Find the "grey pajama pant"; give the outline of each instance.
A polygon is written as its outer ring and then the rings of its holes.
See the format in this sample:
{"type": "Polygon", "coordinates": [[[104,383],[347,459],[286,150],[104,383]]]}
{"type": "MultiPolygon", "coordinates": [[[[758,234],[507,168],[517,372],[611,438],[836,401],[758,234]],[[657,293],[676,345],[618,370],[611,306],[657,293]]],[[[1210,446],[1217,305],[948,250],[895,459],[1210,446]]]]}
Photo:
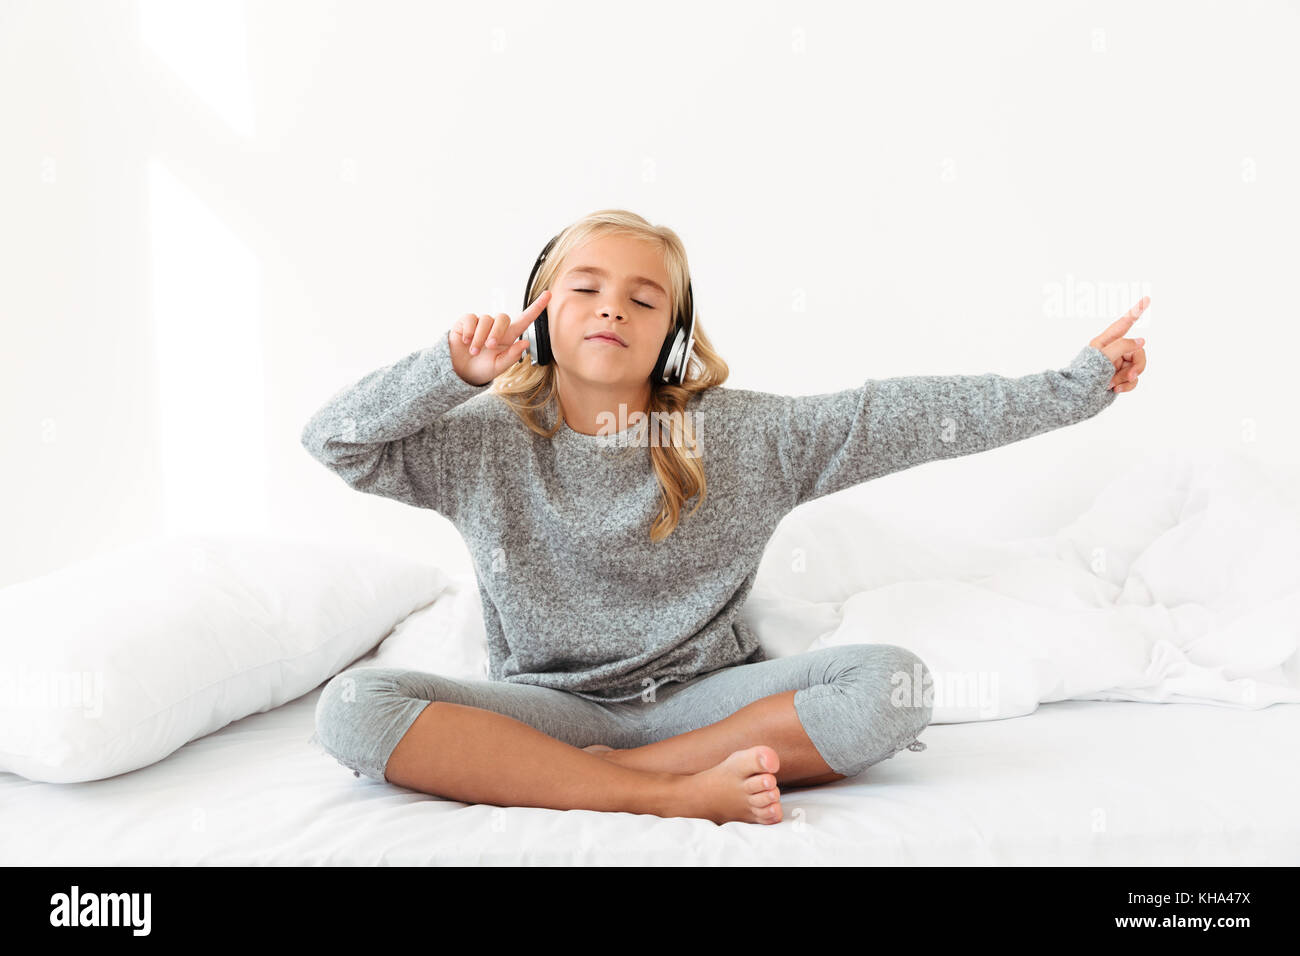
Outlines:
{"type": "Polygon", "coordinates": [[[402,668],[360,667],[338,673],[326,684],[317,703],[315,740],[344,767],[382,782],[390,755],[426,705],[432,701],[452,702],[505,714],[578,748],[600,743],[619,749],[634,748],[716,723],[757,699],[793,690],[795,711],[807,735],[833,772],[850,777],[904,749],[925,749],[916,739],[931,720],[932,677],[920,658],[904,648],[886,644],[848,644],[750,664],[722,668],[685,681],[664,683],[627,702],[596,702],[562,690],[528,684],[451,678],[402,668]]]}

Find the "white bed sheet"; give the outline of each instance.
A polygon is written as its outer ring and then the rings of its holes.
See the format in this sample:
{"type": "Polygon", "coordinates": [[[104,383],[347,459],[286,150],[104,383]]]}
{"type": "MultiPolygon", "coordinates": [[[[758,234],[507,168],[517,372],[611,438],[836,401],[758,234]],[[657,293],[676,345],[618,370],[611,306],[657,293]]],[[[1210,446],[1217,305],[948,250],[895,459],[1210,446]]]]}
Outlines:
{"type": "Polygon", "coordinates": [[[1205,704],[1075,701],[1044,704],[1030,716],[929,727],[924,752],[904,751],[851,780],[786,793],[784,822],[768,826],[630,814],[467,805],[356,776],[309,743],[319,688],[280,707],[239,720],[148,767],[104,780],[68,784],[36,783],[11,773],[0,774],[0,863],[11,865],[705,864],[1052,865],[1294,865],[1300,862],[1300,780],[1293,748],[1300,728],[1300,707],[1282,704],[1243,712],[1205,704]]]}

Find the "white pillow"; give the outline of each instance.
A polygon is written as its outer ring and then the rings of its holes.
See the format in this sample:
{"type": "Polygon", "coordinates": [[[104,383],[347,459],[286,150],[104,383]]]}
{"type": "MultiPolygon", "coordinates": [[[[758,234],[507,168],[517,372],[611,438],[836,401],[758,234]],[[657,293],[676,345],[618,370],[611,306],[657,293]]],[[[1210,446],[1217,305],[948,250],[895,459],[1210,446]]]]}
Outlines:
{"type": "Polygon", "coordinates": [[[489,680],[486,632],[476,577],[472,571],[448,577],[449,583],[436,601],[401,621],[386,638],[349,668],[370,667],[395,667],[466,680],[489,680]]]}
{"type": "Polygon", "coordinates": [[[973,579],[988,572],[988,568],[1019,555],[1019,546],[945,526],[933,526],[925,513],[887,515],[873,496],[856,488],[801,505],[783,519],[768,542],[756,578],[756,589],[776,591],[809,602],[841,602],[862,591],[921,578],[973,579]]]}
{"type": "Polygon", "coordinates": [[[252,713],[269,710],[309,692],[377,645],[407,614],[435,600],[450,580],[440,568],[397,555],[259,535],[187,534],[151,539],[0,590],[0,768],[40,782],[78,782],[114,776],[158,761],[187,743],[252,713]]]}

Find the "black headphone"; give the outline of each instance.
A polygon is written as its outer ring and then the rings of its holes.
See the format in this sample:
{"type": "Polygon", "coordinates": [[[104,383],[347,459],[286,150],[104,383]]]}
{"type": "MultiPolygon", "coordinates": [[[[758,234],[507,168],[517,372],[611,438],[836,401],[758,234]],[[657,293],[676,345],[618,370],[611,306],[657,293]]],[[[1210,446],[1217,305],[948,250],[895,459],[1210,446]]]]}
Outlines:
{"type": "MultiPolygon", "coordinates": [[[[651,377],[651,381],[677,385],[684,380],[693,348],[695,317],[692,288],[689,278],[686,296],[680,314],[683,320],[668,331],[651,377]]],[[[535,365],[548,365],[553,359],[550,344],[546,309],[525,330],[520,338],[528,341],[527,353],[535,365]]],[[[547,243],[537,259],[527,283],[523,306],[525,310],[531,302],[529,298],[537,273],[558,238],[558,234],[547,243]]]]}

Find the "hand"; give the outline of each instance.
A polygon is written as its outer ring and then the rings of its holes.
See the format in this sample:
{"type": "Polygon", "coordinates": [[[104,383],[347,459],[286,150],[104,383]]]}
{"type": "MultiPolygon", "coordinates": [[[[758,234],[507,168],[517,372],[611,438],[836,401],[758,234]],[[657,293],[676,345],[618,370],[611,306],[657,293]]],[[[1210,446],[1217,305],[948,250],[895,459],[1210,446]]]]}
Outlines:
{"type": "Polygon", "coordinates": [[[1090,345],[1099,349],[1111,360],[1116,370],[1114,375],[1108,383],[1107,388],[1119,392],[1131,391],[1137,384],[1138,377],[1146,367],[1145,338],[1130,339],[1122,337],[1140,316],[1150,302],[1149,297],[1143,297],[1138,303],[1091,341],[1090,345]]]}
{"type": "Polygon", "coordinates": [[[449,344],[453,368],[465,382],[479,386],[488,384],[499,374],[512,366],[527,348],[527,341],[520,338],[524,331],[544,310],[551,294],[549,289],[544,291],[513,322],[506,313],[477,315],[470,313],[457,320],[449,331],[449,344]]]}

